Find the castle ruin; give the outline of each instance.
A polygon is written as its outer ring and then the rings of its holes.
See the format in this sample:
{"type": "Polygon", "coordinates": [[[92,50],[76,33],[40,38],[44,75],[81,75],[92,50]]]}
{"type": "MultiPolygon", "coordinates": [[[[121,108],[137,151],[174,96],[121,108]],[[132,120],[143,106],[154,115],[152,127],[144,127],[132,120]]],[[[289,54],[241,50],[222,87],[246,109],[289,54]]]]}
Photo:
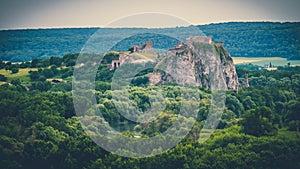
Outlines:
{"type": "Polygon", "coordinates": [[[132,49],[133,54],[135,52],[141,52],[148,51],[153,49],[153,45],[151,40],[148,41],[144,44],[141,46],[132,46],[133,51],[132,49]]]}
{"type": "Polygon", "coordinates": [[[212,36],[192,36],[186,39],[188,45],[191,45],[193,41],[194,42],[198,43],[211,44],[212,42],[212,36]]]}
{"type": "MultiPolygon", "coordinates": [[[[120,54],[119,52],[119,59],[117,60],[112,60],[111,64],[109,64],[107,65],[110,70],[113,70],[120,67],[124,62],[126,57],[126,55],[128,55],[128,53],[121,52],[120,54]]],[[[144,44],[141,46],[132,46],[132,53],[141,52],[148,52],[152,50],[153,49],[153,45],[151,40],[148,41],[144,44]]]]}
{"type": "MultiPolygon", "coordinates": [[[[186,41],[188,46],[191,46],[193,42],[194,44],[195,42],[197,43],[208,44],[214,44],[218,47],[224,47],[224,42],[215,42],[213,43],[212,38],[212,36],[192,36],[186,39],[186,41]]],[[[171,50],[170,48],[169,51],[175,51],[179,50],[186,45],[187,44],[185,44],[181,41],[179,41],[178,45],[174,46],[171,50]]]]}
{"type": "Polygon", "coordinates": [[[111,71],[112,70],[113,70],[119,67],[120,67],[121,64],[119,60],[112,60],[111,64],[108,65],[111,71]]]}
{"type": "Polygon", "coordinates": [[[217,47],[224,47],[224,42],[214,42],[217,47]]]}
{"type": "MultiPolygon", "coordinates": [[[[183,41],[179,41],[177,45],[170,49],[168,50],[171,52],[173,51],[177,53],[177,51],[182,51],[180,50],[185,48],[184,47],[192,45],[192,43],[194,43],[211,44],[213,43],[212,38],[212,36],[192,36],[186,39],[187,44],[184,44],[183,41]]],[[[131,53],[137,53],[148,52],[152,50],[153,48],[153,44],[151,40],[149,40],[144,44],[140,46],[132,46],[131,49],[131,53]]],[[[119,55],[119,59],[117,60],[112,60],[111,64],[108,64],[109,69],[112,70],[113,70],[121,66],[124,62],[126,57],[129,53],[125,53],[121,52],[119,55]]],[[[224,47],[224,43],[222,42],[214,42],[214,44],[218,47],[224,47]]]]}
{"type": "Polygon", "coordinates": [[[241,87],[247,88],[248,87],[249,87],[248,72],[247,74],[246,72],[245,77],[245,78],[242,84],[241,83],[241,87]]]}
{"type": "Polygon", "coordinates": [[[181,41],[179,41],[178,45],[174,46],[175,49],[180,49],[183,45],[184,47],[184,43],[181,41]]]}
{"type": "Polygon", "coordinates": [[[177,45],[170,49],[168,50],[171,51],[179,51],[181,49],[185,46],[187,46],[181,41],[179,41],[177,45]]]}
{"type": "Polygon", "coordinates": [[[107,65],[110,70],[113,70],[121,66],[124,62],[126,55],[126,54],[122,52],[120,53],[119,54],[119,59],[117,60],[112,60],[111,64],[109,64],[107,65]]]}

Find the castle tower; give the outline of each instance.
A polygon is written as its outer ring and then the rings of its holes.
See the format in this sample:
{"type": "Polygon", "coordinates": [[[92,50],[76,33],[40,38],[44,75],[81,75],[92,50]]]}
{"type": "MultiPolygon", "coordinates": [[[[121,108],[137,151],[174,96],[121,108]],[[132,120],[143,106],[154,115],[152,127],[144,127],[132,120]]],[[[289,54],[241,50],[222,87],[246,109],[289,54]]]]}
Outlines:
{"type": "Polygon", "coordinates": [[[153,46],[152,45],[152,41],[150,40],[148,41],[147,41],[145,45],[144,45],[142,50],[151,50],[153,46]]]}
{"type": "Polygon", "coordinates": [[[144,44],[141,46],[132,46],[132,51],[133,53],[138,52],[148,51],[152,50],[153,46],[152,41],[150,40],[148,41],[144,44]]]}
{"type": "Polygon", "coordinates": [[[243,85],[245,87],[249,87],[248,74],[247,72],[245,75],[245,79],[243,85]]]}
{"type": "Polygon", "coordinates": [[[132,47],[133,51],[132,50],[133,53],[138,52],[139,48],[138,46],[134,46],[132,47]]]}

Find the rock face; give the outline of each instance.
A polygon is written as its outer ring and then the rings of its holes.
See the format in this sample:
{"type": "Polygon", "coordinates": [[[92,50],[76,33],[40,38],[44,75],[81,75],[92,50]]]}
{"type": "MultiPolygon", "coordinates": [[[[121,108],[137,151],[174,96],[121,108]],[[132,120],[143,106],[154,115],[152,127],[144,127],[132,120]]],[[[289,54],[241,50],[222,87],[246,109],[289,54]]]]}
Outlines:
{"type": "Polygon", "coordinates": [[[239,85],[235,67],[232,59],[227,51],[223,47],[223,45],[216,44],[212,42],[211,37],[197,37],[191,37],[187,39],[187,44],[181,43],[168,51],[164,57],[158,62],[155,68],[158,72],[162,72],[162,83],[167,82],[174,82],[180,84],[190,84],[204,87],[210,89],[232,89],[237,90],[239,85]]]}
{"type": "Polygon", "coordinates": [[[192,36],[187,39],[187,43],[185,44],[181,41],[173,48],[168,50],[165,55],[158,57],[158,54],[152,50],[152,42],[150,41],[140,47],[133,46],[134,51],[120,53],[119,60],[113,60],[109,66],[111,70],[117,68],[126,63],[137,64],[141,64],[145,65],[148,61],[156,64],[154,73],[149,73],[147,76],[149,79],[151,85],[159,83],[168,83],[173,82],[178,84],[182,84],[200,86],[210,89],[232,89],[237,90],[239,85],[236,70],[232,59],[229,54],[224,48],[223,42],[212,42],[212,37],[200,36],[192,36]]]}

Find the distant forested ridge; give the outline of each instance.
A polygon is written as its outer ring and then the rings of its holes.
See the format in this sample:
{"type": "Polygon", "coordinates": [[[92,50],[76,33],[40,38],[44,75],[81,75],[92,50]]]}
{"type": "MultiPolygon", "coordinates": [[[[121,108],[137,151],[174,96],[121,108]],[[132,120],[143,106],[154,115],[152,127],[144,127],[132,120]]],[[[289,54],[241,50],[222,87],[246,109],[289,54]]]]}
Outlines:
{"type": "MultiPolygon", "coordinates": [[[[291,59],[300,59],[300,23],[284,23],[262,22],[232,22],[226,23],[203,25],[198,26],[203,33],[208,36],[213,36],[213,41],[221,41],[225,42],[225,48],[229,51],[232,56],[261,57],[266,56],[279,56],[291,59]]],[[[41,29],[19,30],[0,30],[0,60],[13,61],[28,61],[37,58],[47,58],[53,56],[62,56],[69,53],[79,53],[86,42],[99,28],[66,28],[62,29],[41,29]]],[[[124,51],[134,44],[139,45],[154,37],[154,47],[159,48],[168,48],[178,43],[171,37],[148,34],[150,35],[133,36],[125,39],[123,43],[120,43],[111,49],[124,51]]],[[[103,35],[111,35],[116,36],[116,32],[124,34],[134,31],[148,30],[145,28],[120,28],[116,29],[108,28],[100,28],[103,35]]],[[[172,31],[183,35],[189,33],[183,31],[186,29],[179,28],[167,28],[157,29],[161,34],[172,31]]],[[[115,37],[107,36],[108,39],[115,37]]]]}

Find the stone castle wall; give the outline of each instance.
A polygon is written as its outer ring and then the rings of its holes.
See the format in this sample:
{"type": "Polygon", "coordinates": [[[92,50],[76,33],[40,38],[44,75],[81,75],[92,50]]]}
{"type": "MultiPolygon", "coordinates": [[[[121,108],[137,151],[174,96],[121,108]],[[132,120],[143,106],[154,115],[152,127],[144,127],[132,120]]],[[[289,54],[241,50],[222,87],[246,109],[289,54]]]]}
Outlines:
{"type": "Polygon", "coordinates": [[[215,42],[215,45],[219,47],[224,47],[224,43],[222,42],[215,42]]]}
{"type": "Polygon", "coordinates": [[[192,42],[201,43],[207,44],[211,44],[212,42],[212,36],[192,36],[186,39],[187,43],[188,44],[192,44],[192,42]]]}
{"type": "Polygon", "coordinates": [[[144,44],[141,46],[132,46],[133,52],[132,50],[133,54],[135,52],[139,52],[148,51],[153,49],[153,45],[151,40],[148,41],[144,44]]]}

